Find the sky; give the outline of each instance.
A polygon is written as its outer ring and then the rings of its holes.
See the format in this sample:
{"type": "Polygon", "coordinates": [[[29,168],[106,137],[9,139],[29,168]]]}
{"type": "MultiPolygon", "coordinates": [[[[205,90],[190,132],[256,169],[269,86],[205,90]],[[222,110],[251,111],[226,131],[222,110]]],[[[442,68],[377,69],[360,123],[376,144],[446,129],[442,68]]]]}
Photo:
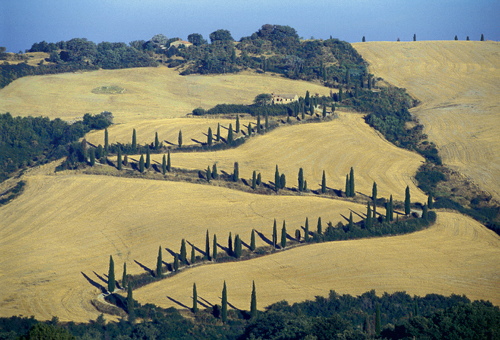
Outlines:
{"type": "Polygon", "coordinates": [[[148,40],[156,34],[162,33],[169,38],[178,37],[185,40],[190,33],[201,33],[208,41],[208,35],[218,29],[228,29],[236,40],[254,33],[264,24],[288,25],[296,29],[300,37],[326,39],[332,37],[351,42],[359,42],[364,35],[367,41],[410,41],[415,33],[418,40],[453,40],[456,34],[461,41],[469,36],[471,40],[479,40],[482,33],[487,40],[500,41],[500,0],[318,0],[314,1],[292,0],[75,0],[0,0],[0,46],[6,47],[8,52],[19,52],[30,48],[33,43],[42,41],[53,42],[75,38],[86,38],[97,43],[104,41],[129,43],[134,40],[148,40]]]}

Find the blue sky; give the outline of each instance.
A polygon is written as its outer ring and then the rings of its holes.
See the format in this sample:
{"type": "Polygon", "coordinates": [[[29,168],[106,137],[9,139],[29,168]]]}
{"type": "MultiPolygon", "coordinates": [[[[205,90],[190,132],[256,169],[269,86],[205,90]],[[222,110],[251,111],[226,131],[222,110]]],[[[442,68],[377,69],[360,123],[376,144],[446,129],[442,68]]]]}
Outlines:
{"type": "Polygon", "coordinates": [[[33,43],[41,41],[54,42],[83,36],[97,43],[104,41],[127,43],[134,40],[147,40],[159,32],[169,37],[187,38],[189,33],[201,33],[206,39],[211,32],[221,28],[229,30],[235,39],[250,35],[265,23],[294,26],[301,37],[329,38],[330,36],[351,42],[359,42],[364,34],[367,40],[395,41],[398,37],[403,41],[412,39],[414,32],[419,40],[451,40],[456,35],[463,41],[468,34],[472,40],[478,40],[482,32],[488,40],[500,40],[500,0],[328,0],[305,1],[291,0],[144,0],[0,0],[0,46],[6,46],[8,51],[16,52],[30,48],[33,43]]]}

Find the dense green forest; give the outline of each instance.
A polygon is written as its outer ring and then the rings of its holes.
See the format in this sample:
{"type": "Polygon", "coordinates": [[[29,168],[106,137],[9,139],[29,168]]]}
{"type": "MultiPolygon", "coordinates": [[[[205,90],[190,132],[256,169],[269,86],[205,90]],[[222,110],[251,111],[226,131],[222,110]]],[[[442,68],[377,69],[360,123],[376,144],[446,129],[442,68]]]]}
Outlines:
{"type": "MultiPolygon", "coordinates": [[[[129,321],[122,319],[118,322],[106,322],[102,315],[95,320],[85,324],[62,323],[55,317],[49,322],[40,322],[33,318],[15,316],[8,318],[0,318],[0,339],[159,339],[297,339],[313,339],[322,340],[347,339],[498,339],[500,335],[500,308],[484,301],[471,301],[464,296],[452,295],[448,297],[431,293],[423,297],[411,296],[405,292],[385,293],[378,297],[373,290],[358,296],[342,295],[331,290],[328,297],[317,296],[314,300],[291,304],[283,301],[270,305],[253,317],[247,311],[234,309],[227,310],[227,322],[221,322],[220,305],[215,305],[199,310],[188,317],[173,308],[164,309],[152,304],[141,305],[135,300],[135,317],[142,322],[129,321]]],[[[257,302],[259,290],[257,286],[256,294],[257,302]]],[[[232,291],[227,291],[229,298],[232,291]]]]}
{"type": "Polygon", "coordinates": [[[13,117],[8,113],[0,114],[0,155],[0,182],[8,178],[8,175],[19,169],[38,164],[43,164],[53,160],[61,158],[67,155],[69,151],[69,144],[77,140],[93,129],[103,129],[110,125],[112,121],[112,114],[109,112],[104,112],[97,115],[84,114],[83,120],[70,124],[60,119],[51,120],[45,117],[13,117]]]}

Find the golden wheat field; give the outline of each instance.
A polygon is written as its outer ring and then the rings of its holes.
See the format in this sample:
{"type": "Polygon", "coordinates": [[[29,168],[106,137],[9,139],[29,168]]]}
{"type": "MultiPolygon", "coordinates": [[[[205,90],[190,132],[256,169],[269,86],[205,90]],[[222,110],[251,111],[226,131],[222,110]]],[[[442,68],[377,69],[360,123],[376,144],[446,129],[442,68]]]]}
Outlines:
{"type": "Polygon", "coordinates": [[[391,84],[405,88],[411,94],[423,103],[411,111],[423,124],[430,140],[436,143],[445,163],[467,176],[495,198],[500,200],[500,117],[500,42],[449,41],[424,41],[420,42],[370,42],[353,44],[370,65],[370,72],[382,77],[391,84]]]}
{"type": "Polygon", "coordinates": [[[500,303],[499,278],[497,260],[500,255],[500,238],[495,234],[470,218],[455,213],[439,212],[437,223],[429,229],[408,235],[370,239],[331,242],[306,246],[243,262],[210,265],[187,270],[166,280],[143,287],[134,292],[134,298],[143,303],[154,303],[164,307],[180,307],[171,298],[187,306],[192,306],[192,284],[196,282],[198,296],[214,304],[220,304],[222,286],[225,279],[228,289],[228,302],[240,309],[249,309],[252,280],[256,283],[259,309],[284,299],[292,303],[314,298],[318,295],[327,296],[330,289],[342,294],[358,295],[370,289],[375,289],[377,293],[402,291],[421,296],[432,293],[447,295],[454,294],[465,294],[472,299],[488,299],[495,304],[500,303]]]}
{"type": "Polygon", "coordinates": [[[0,91],[0,112],[9,112],[14,115],[58,117],[70,121],[89,113],[95,114],[105,111],[111,111],[115,117],[115,124],[148,119],[173,118],[185,115],[198,107],[208,108],[221,103],[231,103],[250,104],[259,93],[295,93],[303,96],[308,89],[311,94],[329,95],[330,91],[328,88],[308,82],[291,80],[276,76],[251,73],[202,76],[198,75],[180,76],[176,70],[163,67],[113,70],[101,70],[97,71],[25,77],[16,80],[0,91]],[[96,94],[91,91],[102,86],[118,86],[124,89],[123,94],[96,94]]]}
{"type": "MultiPolygon", "coordinates": [[[[312,227],[318,217],[336,223],[349,215],[351,208],[354,212],[364,213],[366,206],[343,201],[311,197],[261,196],[213,186],[151,180],[142,180],[104,176],[67,174],[48,175],[36,174],[24,177],[28,183],[25,193],[1,209],[0,246],[2,250],[0,284],[0,316],[34,315],[38,318],[49,319],[56,314],[62,320],[85,321],[100,314],[89,303],[99,293],[82,274],[105,286],[98,277],[107,274],[109,255],[113,255],[117,266],[117,277],[120,277],[122,263],[127,262],[130,274],[145,272],[135,262],[154,268],[159,245],[178,251],[183,237],[203,249],[206,231],[217,234],[222,244],[229,233],[240,234],[243,240],[249,243],[250,231],[254,228],[270,236],[274,217],[281,223],[284,218],[291,232],[303,225],[306,217],[310,218],[312,227]]],[[[165,250],[164,260],[171,262],[165,250]]]]}
{"type": "MultiPolygon", "coordinates": [[[[345,177],[353,166],[355,173],[356,190],[371,197],[373,181],[377,182],[378,197],[388,197],[392,194],[396,200],[403,200],[405,188],[409,185],[414,201],[424,202],[427,198],[415,185],[412,178],[423,161],[422,156],[396,147],[384,139],[366,124],[360,114],[338,112],[338,118],[328,122],[283,126],[263,136],[255,136],[238,148],[223,151],[196,153],[175,153],[171,155],[172,166],[176,167],[202,170],[216,163],[219,170],[223,170],[229,173],[233,172],[234,162],[238,162],[240,175],[245,178],[250,179],[254,170],[261,172],[263,181],[274,181],[275,166],[278,165],[280,173],[285,173],[288,187],[297,187],[298,170],[301,166],[304,170],[304,176],[308,183],[308,188],[315,190],[320,187],[323,169],[325,170],[328,187],[345,190],[345,177]]],[[[152,155],[152,159],[161,162],[162,155],[152,155]]]]}

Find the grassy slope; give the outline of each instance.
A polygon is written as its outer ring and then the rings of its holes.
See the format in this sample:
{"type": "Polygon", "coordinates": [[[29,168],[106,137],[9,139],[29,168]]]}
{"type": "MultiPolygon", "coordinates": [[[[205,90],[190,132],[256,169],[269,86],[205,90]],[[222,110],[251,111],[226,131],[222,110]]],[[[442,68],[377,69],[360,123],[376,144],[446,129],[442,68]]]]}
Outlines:
{"type": "MultiPolygon", "coordinates": [[[[288,127],[282,127],[263,136],[254,137],[248,142],[236,149],[206,153],[172,153],[172,165],[176,167],[202,169],[217,162],[219,169],[232,174],[234,161],[239,162],[240,176],[250,180],[253,170],[261,171],[263,181],[274,181],[275,166],[278,164],[280,171],[287,176],[287,186],[296,188],[299,167],[303,167],[305,177],[308,183],[308,188],[316,190],[320,187],[322,171],[326,171],[328,187],[345,190],[345,177],[352,165],[355,171],[356,190],[366,195],[371,195],[373,181],[377,181],[379,198],[393,194],[395,199],[403,200],[406,185],[410,186],[413,200],[423,202],[427,199],[414,184],[411,179],[424,159],[418,155],[396,147],[383,139],[364,122],[361,115],[339,112],[339,119],[324,123],[296,125],[288,127]]],[[[155,155],[151,158],[161,162],[161,155],[155,155]]]]}
{"type": "Polygon", "coordinates": [[[113,112],[116,124],[148,119],[170,118],[183,116],[198,107],[208,108],[220,103],[251,103],[258,93],[296,93],[303,96],[308,89],[313,94],[329,95],[329,89],[309,82],[295,81],[276,76],[249,73],[205,76],[196,75],[188,76],[180,76],[175,70],[164,67],[115,70],[102,70],[90,72],[26,77],[18,79],[0,91],[0,112],[10,112],[14,115],[41,115],[53,118],[59,117],[70,121],[88,112],[96,114],[105,110],[113,112]],[[124,94],[109,95],[91,93],[92,89],[107,85],[117,85],[126,89],[124,94]]]}
{"type": "Polygon", "coordinates": [[[405,291],[410,294],[423,295],[431,293],[444,294],[465,294],[472,299],[488,299],[498,305],[500,301],[498,266],[496,260],[500,254],[500,237],[468,217],[454,213],[438,212],[438,222],[429,229],[409,235],[371,239],[324,243],[298,248],[285,252],[244,262],[211,265],[188,270],[170,279],[141,288],[133,294],[142,303],[152,302],[164,307],[180,307],[166,297],[170,297],[191,307],[191,286],[194,281],[197,285],[198,296],[219,305],[223,280],[228,283],[228,301],[240,309],[249,309],[252,279],[256,282],[259,308],[284,299],[290,302],[304,301],[318,295],[326,296],[331,288],[342,294],[360,294],[372,288],[379,293],[385,292],[405,291]]]}
{"type": "Polygon", "coordinates": [[[424,125],[430,140],[437,144],[444,162],[448,165],[469,177],[500,201],[500,159],[498,155],[500,151],[500,119],[498,114],[500,103],[498,96],[500,89],[500,42],[450,41],[424,41],[422,42],[371,42],[354,44],[355,48],[370,64],[370,72],[382,77],[392,84],[405,88],[423,103],[412,111],[424,125]]]}

